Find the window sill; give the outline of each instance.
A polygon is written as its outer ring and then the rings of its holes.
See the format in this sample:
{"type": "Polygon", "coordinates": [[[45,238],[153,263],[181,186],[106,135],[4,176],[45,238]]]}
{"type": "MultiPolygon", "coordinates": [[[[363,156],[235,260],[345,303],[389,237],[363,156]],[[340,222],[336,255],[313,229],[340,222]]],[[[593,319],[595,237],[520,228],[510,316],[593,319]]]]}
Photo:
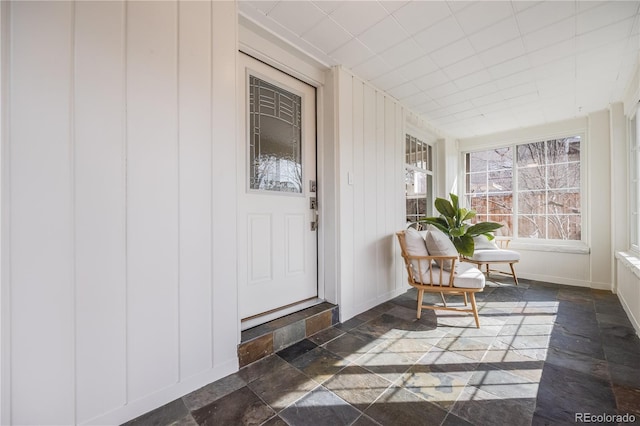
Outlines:
{"type": "Polygon", "coordinates": [[[510,244],[509,248],[516,250],[523,250],[543,252],[567,253],[574,254],[590,254],[590,247],[583,243],[571,244],[545,243],[535,243],[513,240],[510,244]]]}
{"type": "Polygon", "coordinates": [[[626,251],[628,252],[616,252],[615,257],[637,277],[640,278],[640,257],[635,253],[626,251]]]}

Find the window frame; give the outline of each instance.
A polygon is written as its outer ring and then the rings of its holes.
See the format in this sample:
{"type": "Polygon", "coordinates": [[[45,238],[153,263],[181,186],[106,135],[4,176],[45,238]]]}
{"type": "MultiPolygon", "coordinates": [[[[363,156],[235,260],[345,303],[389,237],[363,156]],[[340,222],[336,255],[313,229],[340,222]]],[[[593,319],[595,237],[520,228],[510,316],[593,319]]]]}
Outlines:
{"type": "Polygon", "coordinates": [[[588,143],[587,132],[583,129],[538,135],[524,138],[517,138],[499,143],[485,144],[460,151],[460,169],[459,180],[461,184],[461,194],[466,204],[466,195],[468,191],[466,178],[467,168],[467,153],[481,152],[504,148],[511,148],[513,157],[512,178],[512,203],[511,214],[513,226],[511,239],[515,248],[529,249],[545,251],[576,253],[588,253],[590,241],[589,228],[589,213],[587,208],[588,204],[589,184],[586,169],[588,161],[588,143]],[[580,137],[580,188],[581,236],[580,240],[565,240],[541,238],[537,239],[518,236],[518,215],[517,211],[518,199],[517,146],[540,142],[545,142],[570,137],[580,137]]]}
{"type": "Polygon", "coordinates": [[[437,166],[437,160],[436,145],[434,141],[422,134],[422,132],[417,132],[410,127],[404,130],[404,139],[403,153],[404,157],[403,166],[403,170],[405,177],[404,193],[405,207],[405,212],[404,216],[407,223],[414,223],[417,221],[407,221],[409,215],[406,208],[408,196],[406,189],[406,173],[410,170],[427,174],[427,191],[425,195],[426,201],[426,213],[425,217],[429,217],[434,215],[434,208],[433,203],[435,200],[436,175],[435,170],[437,166]],[[431,165],[431,169],[421,168],[406,162],[406,144],[409,137],[414,139],[424,145],[428,147],[427,152],[431,151],[427,163],[431,165]],[[429,175],[431,178],[431,183],[429,186],[429,175]],[[431,200],[429,200],[429,189],[430,191],[431,200]]]}
{"type": "Polygon", "coordinates": [[[640,256],[640,121],[638,104],[637,104],[627,120],[627,151],[629,154],[628,171],[629,169],[628,204],[629,250],[635,254],[640,256]]]}

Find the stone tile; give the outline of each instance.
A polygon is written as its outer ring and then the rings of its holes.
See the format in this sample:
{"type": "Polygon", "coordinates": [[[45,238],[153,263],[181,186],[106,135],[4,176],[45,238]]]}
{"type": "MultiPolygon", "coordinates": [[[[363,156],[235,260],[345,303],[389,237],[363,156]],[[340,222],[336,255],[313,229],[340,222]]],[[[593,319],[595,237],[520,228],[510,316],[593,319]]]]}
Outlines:
{"type": "Polygon", "coordinates": [[[478,361],[455,352],[446,351],[440,348],[434,347],[416,363],[420,365],[427,365],[434,371],[449,373],[456,373],[474,370],[478,366],[478,361]]]}
{"type": "Polygon", "coordinates": [[[380,423],[376,422],[373,419],[363,414],[351,425],[354,426],[381,426],[380,423]]]}
{"type": "Polygon", "coordinates": [[[238,355],[240,368],[246,366],[273,353],[273,338],[272,334],[269,334],[241,344],[238,349],[238,355]]]}
{"type": "Polygon", "coordinates": [[[323,345],[328,350],[350,361],[354,361],[369,351],[377,346],[380,343],[370,338],[366,339],[353,335],[349,332],[323,345]]]}
{"type": "Polygon", "coordinates": [[[604,352],[602,342],[598,336],[594,338],[585,337],[578,335],[565,333],[562,330],[554,332],[550,337],[549,348],[569,348],[570,352],[598,359],[604,359],[604,352]]]}
{"type": "Polygon", "coordinates": [[[617,385],[638,388],[640,388],[640,366],[638,366],[640,360],[636,358],[635,362],[636,366],[630,366],[619,364],[612,362],[608,362],[608,369],[612,384],[617,385]]]}
{"type": "Polygon", "coordinates": [[[435,371],[430,366],[420,365],[414,365],[406,372],[396,384],[408,390],[426,400],[435,404],[448,411],[453,405],[466,386],[467,382],[473,373],[471,372],[464,372],[446,373],[435,371]]]}
{"type": "Polygon", "coordinates": [[[348,331],[364,323],[364,321],[356,318],[352,318],[343,323],[339,323],[335,325],[336,328],[348,331]]]}
{"type": "Polygon", "coordinates": [[[191,411],[193,411],[203,407],[245,386],[246,382],[242,378],[239,373],[235,373],[218,380],[186,395],[182,398],[186,407],[191,411]]]}
{"type": "Polygon", "coordinates": [[[248,387],[244,387],[222,398],[213,403],[194,411],[192,415],[199,425],[258,425],[275,415],[275,412],[259,398],[248,387]]]}
{"type": "Polygon", "coordinates": [[[381,397],[365,410],[365,414],[382,425],[420,425],[441,424],[448,413],[438,406],[421,398],[405,389],[398,387],[393,387],[386,390],[381,397]]]}
{"type": "Polygon", "coordinates": [[[318,383],[323,383],[337,373],[349,363],[345,359],[321,347],[317,347],[292,361],[292,365],[296,367],[318,383]]]}
{"type": "Polygon", "coordinates": [[[331,311],[327,311],[311,317],[306,320],[306,336],[310,336],[320,331],[328,328],[332,326],[332,315],[331,311]]]}
{"type": "Polygon", "coordinates": [[[317,345],[309,340],[305,339],[291,346],[278,352],[277,355],[283,359],[288,362],[292,362],[292,361],[317,347],[317,345]]]}
{"type": "Polygon", "coordinates": [[[331,327],[321,331],[307,338],[319,346],[324,344],[342,335],[346,332],[335,327],[331,327]]]}
{"type": "Polygon", "coordinates": [[[343,400],[333,393],[321,387],[319,387],[279,413],[279,415],[289,424],[295,425],[334,426],[349,425],[353,422],[360,416],[361,412],[343,400]]]}
{"type": "Polygon", "coordinates": [[[473,424],[459,417],[454,414],[450,413],[449,412],[443,423],[442,422],[442,426],[472,426],[473,424]]]}
{"type": "Polygon", "coordinates": [[[176,399],[176,400],[136,418],[124,424],[123,426],[129,426],[166,425],[185,420],[189,415],[189,411],[181,399],[176,399]]]}
{"type": "Polygon", "coordinates": [[[270,372],[248,384],[248,387],[258,396],[276,411],[279,411],[308,393],[318,386],[318,383],[309,378],[293,366],[288,364],[283,367],[270,372]]]}
{"type": "Polygon", "coordinates": [[[640,387],[630,387],[615,385],[612,388],[615,396],[618,412],[622,414],[627,413],[634,414],[638,418],[640,418],[640,387]]]}
{"type": "Polygon", "coordinates": [[[344,400],[353,405],[360,410],[363,411],[377,399],[391,384],[388,380],[376,375],[365,369],[356,365],[351,365],[344,368],[337,373],[323,385],[344,400]]]}
{"type": "Polygon", "coordinates": [[[169,426],[198,426],[198,424],[191,414],[189,414],[184,417],[176,421],[169,424],[169,426]]]}
{"type": "Polygon", "coordinates": [[[271,355],[239,370],[238,374],[247,384],[261,377],[270,372],[286,366],[288,364],[283,359],[275,355],[271,355]]]}
{"type": "Polygon", "coordinates": [[[472,359],[479,361],[483,358],[487,350],[490,346],[493,340],[493,338],[483,341],[478,338],[473,339],[465,337],[444,337],[438,342],[436,346],[442,349],[459,354],[472,359]]]}
{"type": "Polygon", "coordinates": [[[278,416],[274,416],[269,420],[261,425],[262,426],[289,426],[282,418],[278,416]]]}
{"type": "Polygon", "coordinates": [[[305,328],[305,322],[301,320],[273,331],[273,351],[277,352],[294,344],[302,340],[306,337],[305,328]]]}
{"type": "Polygon", "coordinates": [[[498,369],[488,364],[481,364],[469,380],[468,384],[480,390],[494,395],[499,398],[528,399],[535,400],[538,392],[538,381],[529,380],[519,375],[515,375],[507,371],[498,369]]]}
{"type": "Polygon", "coordinates": [[[615,412],[616,406],[614,396],[608,381],[603,380],[594,376],[546,363],[544,367],[543,374],[539,387],[536,410],[542,417],[556,421],[565,422],[575,421],[575,413],[589,412],[594,413],[610,413],[615,412]]]}
{"type": "Polygon", "coordinates": [[[392,382],[396,380],[400,377],[414,364],[421,358],[422,353],[411,353],[375,352],[368,352],[353,362],[392,382]]]}
{"type": "Polygon", "coordinates": [[[353,334],[365,339],[391,338],[398,337],[399,333],[397,331],[402,324],[402,320],[387,314],[383,314],[349,331],[350,334],[353,334]]]}
{"type": "Polygon", "coordinates": [[[451,413],[474,424],[481,425],[494,425],[527,426],[531,424],[535,408],[535,398],[531,399],[513,398],[499,398],[492,394],[473,387],[468,387],[462,393],[452,409],[451,413]]]}
{"type": "Polygon", "coordinates": [[[586,374],[592,375],[604,380],[609,380],[609,373],[607,361],[574,352],[569,348],[553,347],[549,349],[546,362],[561,367],[566,368],[586,374]]]}

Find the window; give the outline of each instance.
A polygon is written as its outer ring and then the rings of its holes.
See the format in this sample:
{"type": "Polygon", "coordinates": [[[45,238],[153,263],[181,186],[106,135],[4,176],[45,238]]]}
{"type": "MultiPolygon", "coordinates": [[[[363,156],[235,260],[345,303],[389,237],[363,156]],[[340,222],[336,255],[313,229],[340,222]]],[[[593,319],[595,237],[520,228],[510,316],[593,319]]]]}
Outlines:
{"type": "Polygon", "coordinates": [[[467,153],[465,178],[467,203],[477,212],[476,221],[493,221],[504,224],[499,233],[520,238],[554,240],[582,240],[581,187],[581,136],[576,136],[503,147],[485,151],[467,153]]]}
{"type": "Polygon", "coordinates": [[[406,218],[407,222],[415,222],[421,219],[432,215],[433,195],[433,175],[432,146],[408,134],[406,136],[405,182],[406,196],[406,218]]]}
{"type": "Polygon", "coordinates": [[[630,165],[629,171],[630,171],[629,205],[630,213],[630,241],[632,249],[636,251],[640,251],[639,237],[640,227],[640,214],[639,216],[640,202],[640,141],[638,137],[640,134],[640,123],[636,112],[629,124],[629,141],[630,153],[629,157],[630,165]]]}

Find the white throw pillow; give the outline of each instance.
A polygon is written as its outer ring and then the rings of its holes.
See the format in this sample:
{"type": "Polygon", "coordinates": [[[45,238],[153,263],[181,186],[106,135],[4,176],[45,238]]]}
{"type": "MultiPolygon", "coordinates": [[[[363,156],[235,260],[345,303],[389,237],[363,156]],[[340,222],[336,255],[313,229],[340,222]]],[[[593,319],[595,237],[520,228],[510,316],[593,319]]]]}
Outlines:
{"type": "Polygon", "coordinates": [[[480,236],[473,237],[474,243],[474,249],[477,250],[494,250],[499,249],[495,241],[495,239],[490,241],[487,237],[483,235],[478,235],[480,236]]]}
{"type": "MultiPolygon", "coordinates": [[[[453,243],[446,234],[439,230],[435,229],[428,232],[426,238],[425,238],[427,249],[432,256],[458,256],[458,252],[453,243]]],[[[443,267],[446,270],[451,270],[452,262],[450,261],[445,261],[443,267]]]]}
{"type": "MultiPolygon", "coordinates": [[[[408,228],[405,232],[405,242],[408,256],[430,256],[426,246],[425,240],[422,236],[420,231],[418,231],[413,228],[408,228]]],[[[428,270],[429,262],[426,260],[412,260],[411,262],[417,277],[421,270],[423,274],[428,270]]]]}

